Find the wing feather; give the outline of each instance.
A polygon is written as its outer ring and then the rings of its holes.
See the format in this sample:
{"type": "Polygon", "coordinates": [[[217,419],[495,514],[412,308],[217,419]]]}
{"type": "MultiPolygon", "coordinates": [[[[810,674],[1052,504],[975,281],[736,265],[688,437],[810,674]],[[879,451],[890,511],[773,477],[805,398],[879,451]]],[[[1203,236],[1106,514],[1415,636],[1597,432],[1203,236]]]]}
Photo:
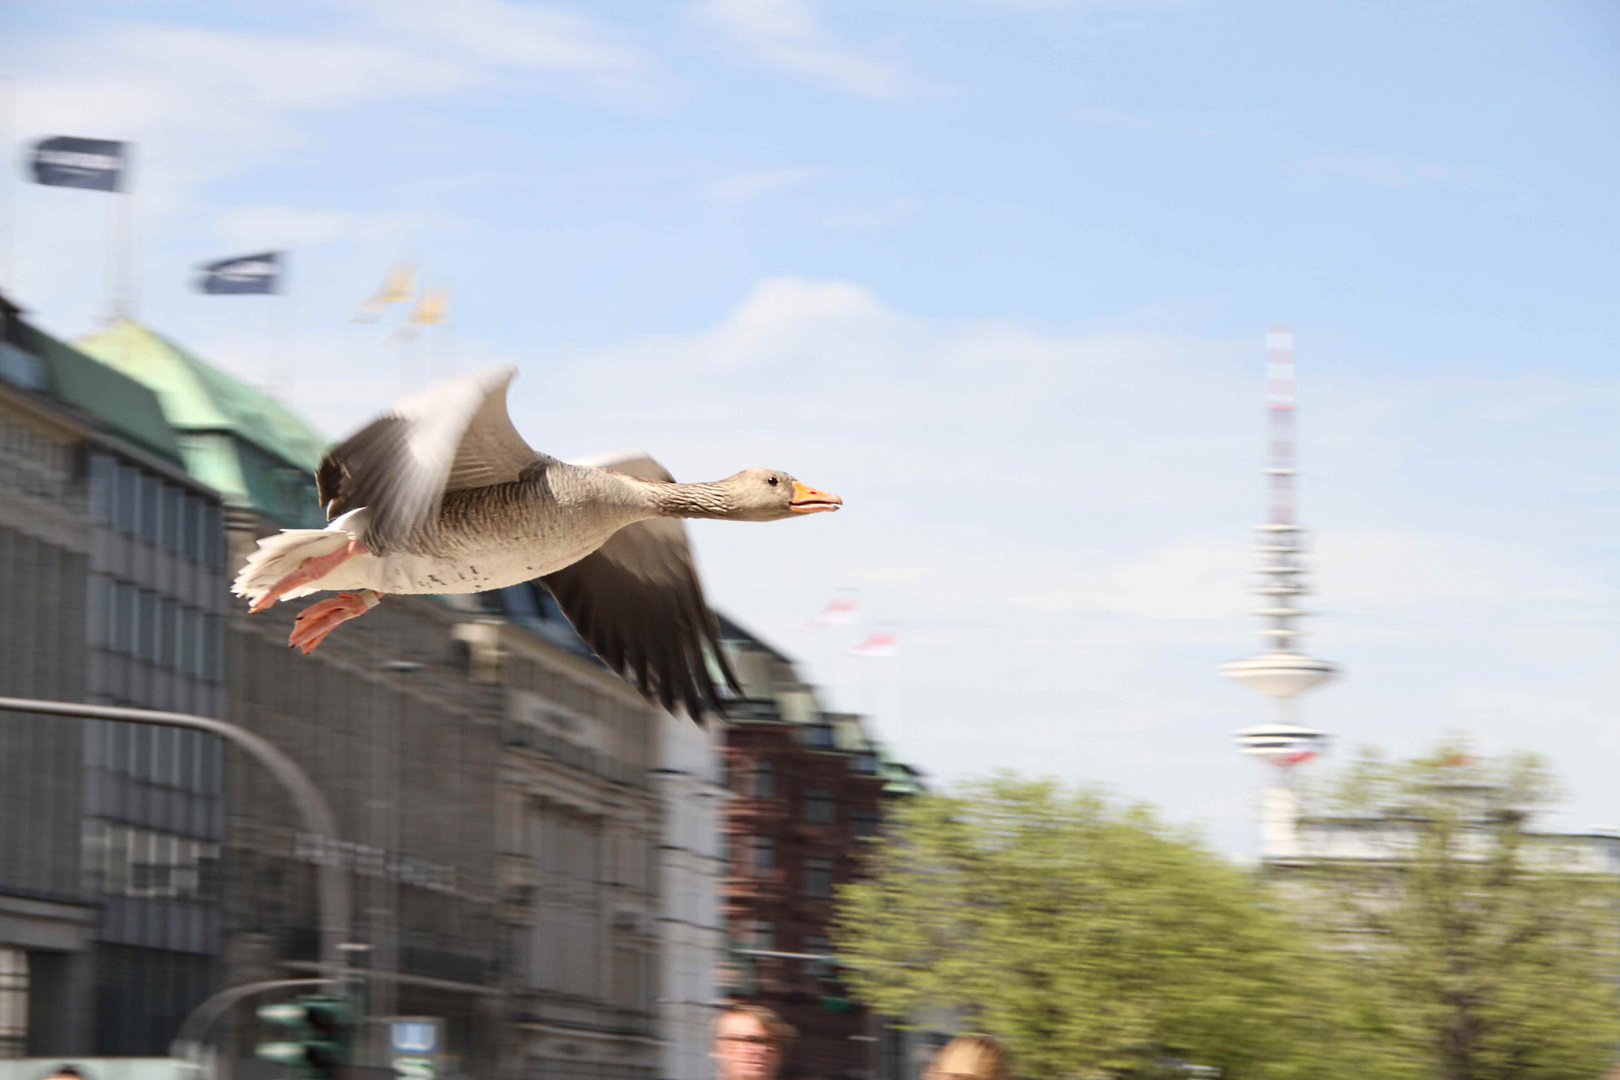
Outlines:
{"type": "Polygon", "coordinates": [[[432,549],[444,492],[515,481],[542,457],[517,434],[506,411],[506,391],[517,369],[495,365],[439,382],[402,401],[328,453],[317,472],[318,493],[329,519],[364,505],[372,511],[365,541],[375,551],[432,549]]]}
{"type": "MultiPolygon", "coordinates": [[[[681,706],[696,721],[703,724],[710,713],[723,714],[723,704],[708,661],[711,654],[723,679],[735,691],[739,687],[721,648],[718,622],[706,601],[682,521],[675,519],[653,519],[623,527],[596,551],[568,567],[541,578],[579,634],[608,665],[669,711],[681,706]]],[[[646,456],[601,465],[648,479],[670,481],[670,474],[646,456]]]]}

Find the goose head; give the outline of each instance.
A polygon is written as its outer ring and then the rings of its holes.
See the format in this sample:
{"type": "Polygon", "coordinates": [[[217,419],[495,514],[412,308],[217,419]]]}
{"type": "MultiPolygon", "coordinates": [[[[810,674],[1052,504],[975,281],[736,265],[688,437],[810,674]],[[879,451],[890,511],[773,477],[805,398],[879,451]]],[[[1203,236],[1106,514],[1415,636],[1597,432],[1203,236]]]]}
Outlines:
{"type": "Polygon", "coordinates": [[[720,482],[726,489],[727,517],[738,520],[759,521],[779,520],[799,515],[838,510],[843,503],[840,497],[810,487],[798,481],[784,471],[767,469],[747,469],[720,482]]]}

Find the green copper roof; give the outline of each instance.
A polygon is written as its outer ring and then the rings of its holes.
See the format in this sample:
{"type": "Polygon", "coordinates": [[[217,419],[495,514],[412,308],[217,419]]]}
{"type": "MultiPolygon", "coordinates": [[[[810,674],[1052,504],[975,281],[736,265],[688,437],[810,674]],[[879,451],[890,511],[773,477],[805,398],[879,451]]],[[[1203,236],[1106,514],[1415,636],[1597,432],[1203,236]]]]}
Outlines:
{"type": "Polygon", "coordinates": [[[145,384],[155,392],[169,424],[178,430],[178,441],[188,473],[224,493],[228,504],[252,509],[285,526],[322,526],[312,475],[326,450],[327,440],[274,398],[211,365],[148,328],[122,320],[106,330],[79,340],[78,347],[104,364],[145,384]]]}
{"type": "Polygon", "coordinates": [[[79,348],[112,367],[144,383],[158,393],[170,423],[181,430],[227,430],[294,466],[311,471],[315,470],[329,442],[277,400],[204,361],[144,326],[121,320],[106,330],[86,337],[76,343],[79,348]]]}
{"type": "Polygon", "coordinates": [[[154,392],[141,382],[93,360],[84,353],[23,322],[16,323],[17,345],[46,363],[50,395],[95,417],[107,428],[177,467],[183,464],[182,451],[154,392]]]}

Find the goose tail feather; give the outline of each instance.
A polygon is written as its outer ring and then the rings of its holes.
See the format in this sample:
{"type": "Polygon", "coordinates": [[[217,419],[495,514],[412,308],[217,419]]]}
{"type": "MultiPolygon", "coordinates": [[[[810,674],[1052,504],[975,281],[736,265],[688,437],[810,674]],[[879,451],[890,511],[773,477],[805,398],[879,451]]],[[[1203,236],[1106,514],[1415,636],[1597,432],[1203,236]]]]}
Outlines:
{"type": "MultiPolygon", "coordinates": [[[[249,555],[233,582],[232,593],[255,603],[286,576],[299,568],[306,559],[333,554],[347,545],[352,538],[347,532],[329,529],[289,529],[258,540],[258,549],[249,555]]],[[[321,591],[324,587],[317,581],[290,591],[282,599],[287,599],[321,591]]]]}

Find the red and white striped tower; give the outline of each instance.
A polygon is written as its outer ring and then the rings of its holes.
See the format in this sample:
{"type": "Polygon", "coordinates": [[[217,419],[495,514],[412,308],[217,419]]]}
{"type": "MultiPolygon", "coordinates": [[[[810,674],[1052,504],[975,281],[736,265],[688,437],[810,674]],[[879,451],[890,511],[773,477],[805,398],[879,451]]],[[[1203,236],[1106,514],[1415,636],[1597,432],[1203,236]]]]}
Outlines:
{"type": "Polygon", "coordinates": [[[1295,416],[1294,335],[1289,327],[1271,327],[1266,336],[1267,370],[1266,404],[1269,441],[1267,476],[1270,504],[1267,522],[1259,526],[1256,553],[1260,579],[1253,591],[1263,598],[1263,605],[1253,612],[1263,619],[1261,652],[1251,658],[1222,665],[1222,674],[1271,697],[1276,705],[1276,721],[1240,730],[1237,738],[1244,753],[1261,757],[1269,763],[1262,812],[1262,852],[1267,857],[1285,857],[1292,853],[1295,809],[1289,778],[1293,766],[1312,757],[1324,734],[1296,723],[1295,698],[1333,679],[1338,670],[1332,664],[1306,656],[1300,650],[1301,631],[1296,624],[1306,613],[1295,605],[1306,592],[1303,535],[1296,518],[1294,420],[1295,416]]]}

